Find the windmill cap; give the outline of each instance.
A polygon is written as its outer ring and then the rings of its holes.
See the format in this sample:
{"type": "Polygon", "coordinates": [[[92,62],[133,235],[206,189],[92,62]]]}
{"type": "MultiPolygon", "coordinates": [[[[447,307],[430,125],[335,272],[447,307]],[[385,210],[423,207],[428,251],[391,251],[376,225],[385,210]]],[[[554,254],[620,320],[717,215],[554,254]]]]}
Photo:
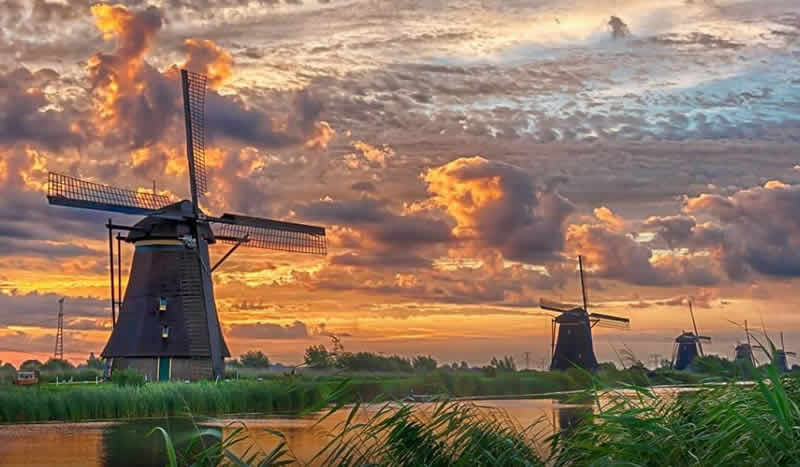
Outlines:
{"type": "MultiPolygon", "coordinates": [[[[134,229],[128,235],[128,240],[134,242],[156,238],[172,238],[176,239],[188,235],[192,235],[192,223],[194,215],[191,202],[185,200],[180,202],[167,206],[155,214],[146,217],[134,225],[134,229]]],[[[208,224],[204,222],[197,222],[198,234],[205,238],[209,244],[213,244],[215,240],[213,232],[208,224]]]]}

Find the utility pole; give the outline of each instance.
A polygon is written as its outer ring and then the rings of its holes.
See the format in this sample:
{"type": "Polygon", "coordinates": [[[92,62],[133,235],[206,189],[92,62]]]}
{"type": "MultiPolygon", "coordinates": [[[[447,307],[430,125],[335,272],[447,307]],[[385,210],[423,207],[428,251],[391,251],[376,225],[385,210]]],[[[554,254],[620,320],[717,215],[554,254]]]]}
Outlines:
{"type": "Polygon", "coordinates": [[[54,358],[59,360],[63,360],[64,356],[63,345],[63,309],[64,297],[58,300],[59,307],[58,312],[58,320],[57,331],[54,354],[54,358]]]}

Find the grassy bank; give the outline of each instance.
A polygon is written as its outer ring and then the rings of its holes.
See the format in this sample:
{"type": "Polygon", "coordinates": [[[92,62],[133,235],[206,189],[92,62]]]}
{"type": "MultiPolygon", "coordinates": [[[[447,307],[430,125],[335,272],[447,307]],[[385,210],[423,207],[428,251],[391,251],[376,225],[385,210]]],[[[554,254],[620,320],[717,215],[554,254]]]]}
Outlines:
{"type": "MultiPolygon", "coordinates": [[[[270,375],[257,380],[234,380],[214,384],[209,382],[183,383],[152,383],[139,387],[118,386],[112,383],[64,385],[43,384],[38,387],[21,388],[8,385],[0,386],[0,423],[51,421],[71,421],[168,416],[188,412],[198,415],[214,415],[248,412],[253,413],[296,412],[318,406],[325,397],[346,381],[355,400],[366,401],[401,400],[412,394],[442,395],[452,397],[525,395],[584,389],[591,385],[591,376],[580,370],[575,369],[564,372],[542,372],[534,371],[502,372],[491,376],[475,371],[437,371],[415,374],[375,374],[343,375],[331,374],[292,376],[270,375]]],[[[648,373],[644,368],[618,370],[609,367],[598,370],[597,377],[614,386],[689,383],[694,383],[709,379],[708,375],[673,372],[648,373]]]]}
{"type": "Polygon", "coordinates": [[[73,421],[174,416],[189,413],[197,415],[217,415],[248,412],[269,413],[295,413],[320,407],[324,400],[326,386],[307,381],[283,381],[262,382],[248,381],[233,381],[216,384],[210,382],[149,384],[141,386],[119,386],[108,383],[99,385],[61,386],[43,385],[39,388],[6,386],[0,389],[0,422],[7,423],[53,421],[73,421]]]}

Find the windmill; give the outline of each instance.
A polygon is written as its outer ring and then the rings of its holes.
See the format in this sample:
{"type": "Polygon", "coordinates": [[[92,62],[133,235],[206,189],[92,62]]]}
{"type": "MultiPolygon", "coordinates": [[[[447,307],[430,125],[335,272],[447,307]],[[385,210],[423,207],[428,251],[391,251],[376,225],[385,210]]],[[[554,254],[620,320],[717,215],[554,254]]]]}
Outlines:
{"type": "Polygon", "coordinates": [[[702,346],[702,341],[711,342],[711,337],[699,335],[695,319],[691,300],[689,300],[689,308],[693,326],[694,332],[689,332],[683,331],[675,340],[675,345],[673,351],[672,362],[671,367],[677,370],[684,370],[691,364],[698,355],[704,356],[704,352],[702,346]]]}
{"type": "Polygon", "coordinates": [[[757,364],[753,350],[756,349],[763,349],[762,345],[752,345],[747,320],[744,321],[744,326],[746,337],[746,342],[737,344],[735,348],[735,361],[741,361],[748,362],[754,366],[757,364]]]}
{"type": "Polygon", "coordinates": [[[152,380],[222,378],[224,374],[224,358],[230,355],[221,330],[215,304],[211,273],[240,246],[325,255],[326,247],[325,228],[234,214],[224,214],[220,217],[209,216],[200,209],[199,200],[209,190],[205,162],[205,128],[204,105],[207,77],[181,69],[189,179],[191,199],[175,202],[166,196],[123,189],[93,183],[56,173],[49,173],[48,196],[49,204],[146,216],[132,227],[107,223],[109,235],[112,333],[102,353],[111,371],[132,367],[152,380]],[[128,236],[117,238],[135,246],[125,297],[119,284],[115,297],[112,231],[126,231],[128,236]],[[218,243],[232,244],[231,248],[215,265],[211,266],[208,245],[218,243]]]}
{"type": "Polygon", "coordinates": [[[582,259],[579,255],[580,284],[583,302],[583,307],[557,303],[544,299],[540,299],[540,308],[559,313],[552,321],[551,330],[551,346],[552,358],[549,370],[565,370],[575,366],[594,371],[599,366],[593,348],[591,329],[596,326],[619,328],[629,328],[629,319],[615,316],[588,312],[586,292],[583,273],[582,259]],[[558,337],[556,341],[556,329],[558,325],[558,337]]]}
{"type": "MultiPolygon", "coordinates": [[[[783,331],[780,332],[780,347],[776,348],[773,343],[766,330],[762,328],[762,331],[774,353],[773,355],[765,346],[761,345],[753,346],[754,349],[757,348],[761,350],[765,355],[768,362],[771,361],[775,366],[779,372],[788,372],[792,369],[788,366],[787,356],[796,356],[797,352],[787,351],[785,349],[783,331]]],[[[739,347],[737,346],[737,351],[739,347]]]]}
{"type": "Polygon", "coordinates": [[[794,352],[786,351],[784,344],[783,332],[781,330],[780,335],[781,347],[775,351],[774,363],[778,370],[784,372],[788,372],[792,369],[788,366],[787,356],[794,356],[798,355],[794,352]]]}

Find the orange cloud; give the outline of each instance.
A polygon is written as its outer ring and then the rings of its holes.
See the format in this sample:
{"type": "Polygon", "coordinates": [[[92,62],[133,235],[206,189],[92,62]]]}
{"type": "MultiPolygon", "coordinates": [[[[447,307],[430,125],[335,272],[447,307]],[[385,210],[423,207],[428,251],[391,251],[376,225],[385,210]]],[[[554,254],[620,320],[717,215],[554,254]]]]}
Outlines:
{"type": "Polygon", "coordinates": [[[605,206],[598,207],[600,208],[595,208],[593,212],[595,217],[607,225],[610,229],[615,231],[620,232],[624,231],[625,227],[625,220],[619,216],[618,216],[609,208],[605,206]]]}
{"type": "Polygon", "coordinates": [[[208,78],[208,84],[210,88],[216,89],[223,85],[232,75],[233,59],[230,53],[219,47],[212,41],[208,40],[194,39],[186,39],[184,43],[184,47],[187,56],[183,68],[192,71],[205,74],[208,78]]]}
{"type": "MultiPolygon", "coordinates": [[[[456,159],[442,166],[428,170],[423,176],[432,198],[421,204],[441,208],[454,219],[456,224],[452,231],[454,236],[467,241],[473,249],[479,251],[489,247],[501,252],[504,258],[515,261],[536,262],[553,259],[560,254],[563,244],[565,223],[567,218],[574,209],[571,203],[556,192],[553,187],[537,188],[532,176],[518,167],[476,156],[456,159]]],[[[409,209],[421,209],[419,205],[409,209]]]]}
{"type": "Polygon", "coordinates": [[[336,132],[327,121],[320,121],[315,123],[314,128],[309,138],[304,145],[308,148],[327,149],[329,142],[336,136],[336,132]]]}

